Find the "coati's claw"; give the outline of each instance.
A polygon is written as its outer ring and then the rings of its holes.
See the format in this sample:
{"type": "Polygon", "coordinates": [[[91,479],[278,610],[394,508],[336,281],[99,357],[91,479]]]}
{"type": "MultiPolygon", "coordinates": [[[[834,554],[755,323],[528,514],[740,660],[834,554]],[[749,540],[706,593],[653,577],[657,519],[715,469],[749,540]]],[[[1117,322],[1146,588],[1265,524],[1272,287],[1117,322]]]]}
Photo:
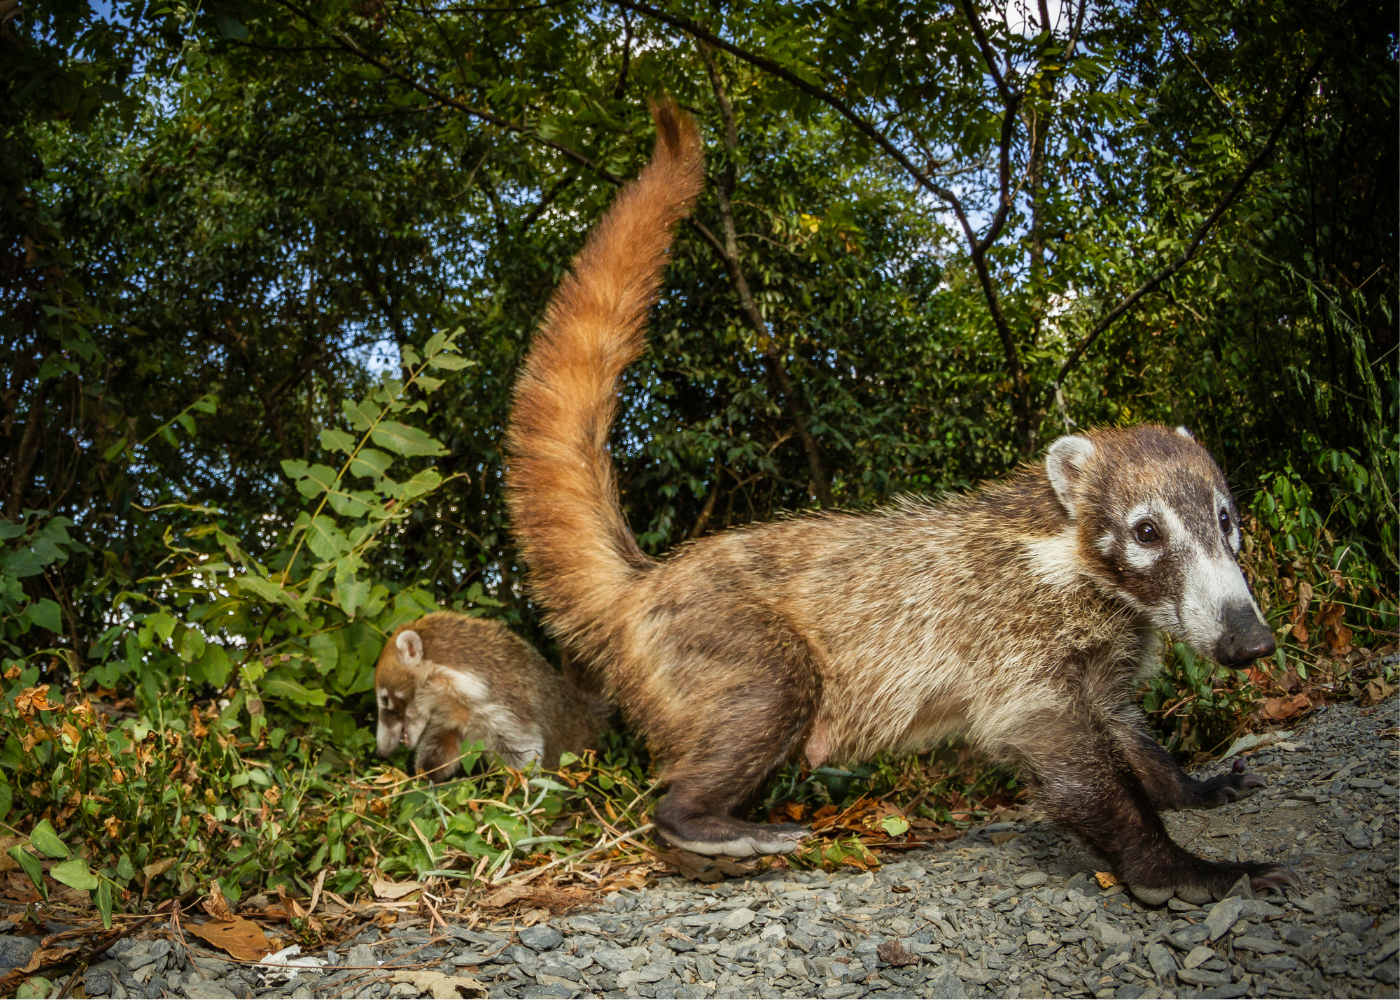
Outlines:
{"type": "Polygon", "coordinates": [[[1295,871],[1289,865],[1278,863],[1250,865],[1259,870],[1250,872],[1251,888],[1256,891],[1272,890],[1282,894],[1285,887],[1296,887],[1301,885],[1301,880],[1295,871]]]}
{"type": "Polygon", "coordinates": [[[1249,797],[1256,789],[1267,786],[1265,780],[1257,775],[1247,772],[1243,760],[1237,760],[1230,770],[1200,783],[1194,802],[1189,803],[1196,808],[1211,809],[1249,797]]]}
{"type": "Polygon", "coordinates": [[[794,852],[810,834],[804,827],[793,824],[764,824],[734,823],[734,835],[722,840],[691,840],[662,829],[662,836],[675,847],[698,854],[710,856],[748,857],[787,854],[794,852]]]}

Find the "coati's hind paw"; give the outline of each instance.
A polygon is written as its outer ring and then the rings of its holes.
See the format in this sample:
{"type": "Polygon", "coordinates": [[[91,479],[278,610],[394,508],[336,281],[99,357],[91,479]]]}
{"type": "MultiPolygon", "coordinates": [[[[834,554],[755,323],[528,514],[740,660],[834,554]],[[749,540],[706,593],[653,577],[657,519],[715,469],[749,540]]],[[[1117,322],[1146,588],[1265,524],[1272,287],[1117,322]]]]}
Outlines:
{"type": "Polygon", "coordinates": [[[791,824],[758,824],[707,817],[708,822],[695,823],[696,829],[687,836],[658,822],[658,830],[667,842],[678,848],[702,855],[740,857],[793,853],[810,833],[802,826],[791,824]]]}
{"type": "Polygon", "coordinates": [[[1286,864],[1257,862],[1235,863],[1217,863],[1201,861],[1201,868],[1182,879],[1166,885],[1154,885],[1143,882],[1130,882],[1129,887],[1136,898],[1148,905],[1161,905],[1174,895],[1185,902],[1200,906],[1222,898],[1242,876],[1248,875],[1252,890],[1257,892],[1271,890],[1281,893],[1286,886],[1297,886],[1301,881],[1294,870],[1286,864]]]}
{"type": "Polygon", "coordinates": [[[1252,795],[1256,789],[1267,786],[1264,779],[1245,770],[1244,760],[1237,760],[1230,770],[1200,783],[1197,795],[1191,805],[1195,808],[1207,809],[1216,808],[1252,795]]]}

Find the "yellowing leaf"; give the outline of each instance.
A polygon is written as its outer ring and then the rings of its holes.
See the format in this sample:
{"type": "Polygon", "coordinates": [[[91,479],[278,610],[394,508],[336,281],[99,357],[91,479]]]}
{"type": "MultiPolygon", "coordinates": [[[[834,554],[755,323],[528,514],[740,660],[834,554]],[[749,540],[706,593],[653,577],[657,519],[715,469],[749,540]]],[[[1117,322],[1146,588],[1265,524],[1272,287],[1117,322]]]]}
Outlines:
{"type": "Polygon", "coordinates": [[[1112,873],[1095,871],[1095,877],[1102,888],[1106,889],[1114,885],[1119,884],[1119,880],[1112,873]]]}

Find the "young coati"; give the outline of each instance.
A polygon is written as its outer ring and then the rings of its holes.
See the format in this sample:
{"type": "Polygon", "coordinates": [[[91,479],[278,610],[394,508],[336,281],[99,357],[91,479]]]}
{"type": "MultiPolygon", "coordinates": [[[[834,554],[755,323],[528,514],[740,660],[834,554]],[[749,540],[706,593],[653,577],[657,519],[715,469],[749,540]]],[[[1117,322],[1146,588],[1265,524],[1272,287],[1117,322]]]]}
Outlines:
{"type": "Polygon", "coordinates": [[[378,712],[377,749],[381,757],[389,756],[401,743],[415,750],[415,767],[439,783],[457,773],[462,747],[478,742],[509,765],[520,769],[533,761],[556,768],[562,751],[580,752],[593,746],[609,715],[605,699],[555,672],[534,648],[496,621],[439,611],[394,631],[379,657],[375,677],[378,712]]]}
{"type": "Polygon", "coordinates": [[[1238,567],[1239,514],[1226,481],[1207,451],[1186,433],[1153,425],[1067,436],[1054,442],[1043,462],[954,500],[908,499],[875,514],[824,513],[736,530],[691,542],[659,563],[641,553],[622,516],[607,446],[621,371],[644,350],[644,320],[657,292],[673,225],[686,214],[703,183],[701,142],[691,119],[667,103],[654,109],[658,137],[652,162],[615,199],[556,292],[519,377],[507,442],[513,527],[550,625],[569,647],[601,667],[620,707],[646,738],[668,789],[654,818],[666,840],[691,851],[738,856],[792,851],[805,833],[801,826],[752,824],[733,817],[776,768],[800,752],[812,766],[926,748],[956,732],[992,759],[1014,762],[1044,809],[1106,855],[1116,873],[1144,901],[1220,897],[1244,874],[1259,890],[1297,881],[1283,864],[1203,861],[1170,840],[1158,810],[1217,807],[1251,792],[1261,780],[1235,771],[1202,781],[1187,776],[1153,738],[1130,700],[1138,677],[1155,666],[1160,629],[1227,664],[1243,664],[1276,648],[1238,567]]]}

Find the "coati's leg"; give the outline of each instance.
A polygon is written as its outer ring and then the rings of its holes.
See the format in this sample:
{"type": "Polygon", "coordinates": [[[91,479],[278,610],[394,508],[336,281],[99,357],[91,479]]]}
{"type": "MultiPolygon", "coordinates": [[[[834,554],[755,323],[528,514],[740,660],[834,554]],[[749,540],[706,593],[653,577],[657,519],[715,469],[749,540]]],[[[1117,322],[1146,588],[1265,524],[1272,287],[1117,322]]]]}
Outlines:
{"type": "MultiPolygon", "coordinates": [[[[814,718],[819,698],[819,680],[811,654],[800,638],[781,630],[746,648],[748,664],[743,672],[700,670],[701,675],[743,678],[717,691],[711,691],[686,708],[692,717],[684,728],[684,739],[670,743],[661,732],[656,743],[668,762],[661,777],[669,786],[653,817],[659,833],[674,846],[701,854],[742,857],[793,852],[808,833],[800,825],[753,823],[734,818],[733,813],[749,802],[776,768],[788,760],[814,718]],[[695,727],[693,713],[704,717],[704,726],[695,727]],[[755,662],[754,647],[769,647],[755,662]]],[[[708,660],[721,650],[710,649],[708,660]]]]}
{"type": "Polygon", "coordinates": [[[1213,862],[1194,856],[1172,840],[1137,774],[1106,733],[1091,725],[1067,725],[1057,731],[1038,733],[1038,749],[1028,754],[1024,771],[1035,796],[1046,811],[1107,857],[1114,873],[1145,903],[1159,905],[1173,895],[1198,905],[1222,897],[1242,875],[1248,875],[1254,889],[1278,889],[1298,881],[1291,869],[1281,864],[1245,862],[1213,862]]]}
{"type": "Polygon", "coordinates": [[[1267,783],[1256,775],[1246,772],[1243,761],[1237,761],[1231,770],[1203,781],[1186,774],[1171,755],[1158,742],[1146,727],[1141,715],[1134,706],[1124,706],[1105,719],[1111,738],[1139,780],[1153,807],[1159,810],[1194,809],[1212,809],[1249,796],[1267,783]]]}
{"type": "Polygon", "coordinates": [[[436,783],[447,781],[458,772],[461,754],[461,733],[454,728],[429,728],[420,739],[415,756],[415,765],[418,771],[436,783]]]}

